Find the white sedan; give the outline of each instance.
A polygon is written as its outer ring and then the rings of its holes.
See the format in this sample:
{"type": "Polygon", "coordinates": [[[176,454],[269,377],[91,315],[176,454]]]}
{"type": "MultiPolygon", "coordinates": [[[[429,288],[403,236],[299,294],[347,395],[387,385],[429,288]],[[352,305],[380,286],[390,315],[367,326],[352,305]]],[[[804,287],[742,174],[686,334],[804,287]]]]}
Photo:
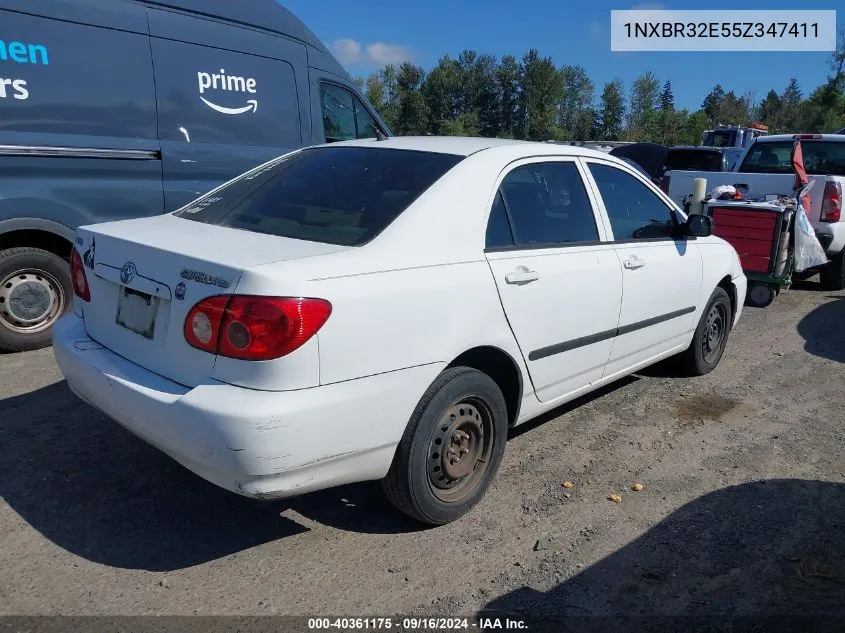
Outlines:
{"type": "Polygon", "coordinates": [[[444,524],[462,515],[483,497],[502,459],[509,428],[666,357],[677,356],[686,371],[703,375],[717,366],[745,299],[746,281],[733,248],[712,235],[709,217],[685,217],[659,189],[626,163],[603,153],[568,146],[487,139],[403,137],[345,142],[299,150],[257,167],[171,214],[81,227],[72,257],[75,309],[55,326],[54,354],[70,388],[80,397],[202,477],[226,489],[255,498],[278,498],[352,482],[382,479],[387,496],[400,510],[428,524],[444,524]]]}

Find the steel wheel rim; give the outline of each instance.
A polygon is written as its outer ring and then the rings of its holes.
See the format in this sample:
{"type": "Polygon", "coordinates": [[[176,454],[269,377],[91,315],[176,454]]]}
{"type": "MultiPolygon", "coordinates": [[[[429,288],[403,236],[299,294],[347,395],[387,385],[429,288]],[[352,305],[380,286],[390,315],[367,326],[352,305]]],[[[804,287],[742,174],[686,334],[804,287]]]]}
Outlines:
{"type": "Polygon", "coordinates": [[[62,313],[65,303],[65,294],[61,283],[52,275],[46,271],[28,268],[18,270],[6,276],[0,283],[0,324],[13,331],[24,334],[31,334],[47,330],[62,313]]]}
{"type": "Polygon", "coordinates": [[[702,341],[702,349],[704,360],[708,363],[712,363],[721,351],[721,348],[725,339],[727,328],[727,313],[723,304],[715,304],[709,310],[705,321],[704,334],[702,341]]]}
{"type": "Polygon", "coordinates": [[[458,502],[474,491],[482,480],[489,466],[495,437],[492,413],[484,402],[476,398],[465,398],[446,410],[437,425],[430,440],[427,458],[427,471],[430,488],[437,498],[445,502],[458,502]]]}

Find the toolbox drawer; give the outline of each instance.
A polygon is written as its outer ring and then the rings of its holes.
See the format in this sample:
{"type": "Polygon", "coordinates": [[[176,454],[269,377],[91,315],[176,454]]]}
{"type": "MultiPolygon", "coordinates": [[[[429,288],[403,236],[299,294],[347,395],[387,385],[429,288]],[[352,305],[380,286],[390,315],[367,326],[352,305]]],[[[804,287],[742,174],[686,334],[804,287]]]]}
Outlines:
{"type": "Polygon", "coordinates": [[[744,271],[765,274],[772,272],[776,263],[777,250],[781,236],[782,213],[776,211],[763,209],[755,210],[747,210],[728,207],[712,206],[709,210],[714,226],[714,234],[731,244],[738,253],[744,271]]]}

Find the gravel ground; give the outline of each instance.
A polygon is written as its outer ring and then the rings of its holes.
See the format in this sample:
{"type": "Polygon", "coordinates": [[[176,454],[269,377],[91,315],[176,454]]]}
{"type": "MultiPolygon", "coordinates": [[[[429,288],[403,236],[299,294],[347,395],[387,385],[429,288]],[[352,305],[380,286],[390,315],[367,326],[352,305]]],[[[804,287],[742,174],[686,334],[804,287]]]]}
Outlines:
{"type": "Polygon", "coordinates": [[[252,502],[205,483],[70,395],[48,350],[0,357],[0,615],[212,615],[327,614],[344,615],[509,613],[527,615],[831,614],[845,618],[845,293],[824,292],[811,280],[782,295],[766,310],[747,308],[718,370],[703,378],[679,378],[661,364],[515,431],[495,484],[473,513],[452,525],[424,531],[387,506],[377,484],[354,485],[280,502],[252,502]]]}

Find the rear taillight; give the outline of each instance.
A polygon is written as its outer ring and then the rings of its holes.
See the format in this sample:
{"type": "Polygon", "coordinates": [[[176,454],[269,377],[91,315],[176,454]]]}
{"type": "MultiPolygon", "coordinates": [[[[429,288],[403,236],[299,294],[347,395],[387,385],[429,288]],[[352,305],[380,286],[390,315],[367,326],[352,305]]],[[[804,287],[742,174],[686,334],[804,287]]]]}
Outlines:
{"type": "Polygon", "coordinates": [[[214,296],[204,300],[197,304],[189,311],[184,324],[184,335],[188,343],[194,347],[212,353],[217,353],[219,334],[225,310],[230,298],[226,296],[214,296]]]}
{"type": "Polygon", "coordinates": [[[323,299],[234,295],[210,297],[195,305],[188,314],[184,326],[184,335],[189,344],[199,349],[227,357],[244,360],[272,360],[289,354],[303,345],[323,326],[331,313],[331,304],[323,299]]]}
{"type": "Polygon", "coordinates": [[[667,174],[661,178],[659,186],[661,190],[665,193],[669,194],[670,176],[671,175],[667,174]]]}
{"type": "Polygon", "coordinates": [[[842,206],[842,190],[841,186],[838,182],[828,181],[825,186],[821,211],[820,220],[826,222],[839,222],[841,218],[842,206]]]}
{"type": "Polygon", "coordinates": [[[74,248],[71,257],[71,276],[73,289],[76,296],[86,302],[90,302],[90,289],[81,256],[78,251],[74,248]]]}

